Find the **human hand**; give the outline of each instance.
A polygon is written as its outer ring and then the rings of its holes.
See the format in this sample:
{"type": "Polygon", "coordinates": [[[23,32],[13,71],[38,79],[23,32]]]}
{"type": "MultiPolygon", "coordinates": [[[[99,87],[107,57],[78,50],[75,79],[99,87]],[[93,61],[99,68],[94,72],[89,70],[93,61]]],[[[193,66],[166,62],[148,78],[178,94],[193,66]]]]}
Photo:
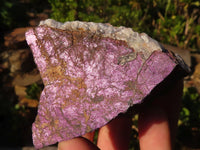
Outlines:
{"type": "Polygon", "coordinates": [[[94,136],[94,132],[88,133],[84,135],[81,137],[76,138],[66,141],[60,142],[58,146],[58,150],[100,150],[98,149],[105,150],[124,150],[128,149],[129,145],[130,136],[131,130],[131,117],[128,116],[130,115],[124,115],[124,114],[119,116],[103,127],[99,129],[98,137],[97,146],[92,143],[94,136]]]}
{"type": "MultiPolygon", "coordinates": [[[[139,132],[140,150],[168,150],[172,149],[173,141],[175,140],[175,136],[180,108],[180,102],[182,93],[183,85],[183,81],[181,80],[170,86],[163,92],[153,97],[148,101],[143,103],[140,107],[138,125],[139,123],[139,132]]],[[[100,150],[98,149],[105,150],[128,150],[130,138],[131,128],[131,118],[127,115],[120,115],[109,123],[100,129],[98,136],[97,146],[92,143],[94,135],[94,133],[88,133],[82,137],[78,137],[67,141],[60,142],[58,145],[58,150],[100,150]]]]}
{"type": "Polygon", "coordinates": [[[160,93],[154,97],[149,101],[142,106],[142,108],[139,114],[139,121],[138,121],[140,148],[142,150],[171,150],[173,146],[175,139],[177,127],[178,117],[179,117],[180,107],[183,89],[183,80],[180,80],[170,85],[166,88],[160,93]]]}

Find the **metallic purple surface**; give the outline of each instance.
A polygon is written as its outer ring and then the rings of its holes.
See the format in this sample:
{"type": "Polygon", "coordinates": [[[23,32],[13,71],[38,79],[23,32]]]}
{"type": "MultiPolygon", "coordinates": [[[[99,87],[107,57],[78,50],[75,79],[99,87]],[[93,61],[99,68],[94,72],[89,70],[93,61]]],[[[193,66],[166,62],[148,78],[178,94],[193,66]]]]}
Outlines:
{"type": "Polygon", "coordinates": [[[137,103],[141,103],[144,98],[149,95],[153,88],[165,79],[173,70],[177,65],[175,59],[167,52],[157,51],[153,51],[148,58],[144,58],[144,53],[136,51],[132,48],[124,41],[93,34],[89,32],[81,31],[63,30],[52,28],[45,26],[40,26],[29,30],[26,34],[26,39],[28,44],[31,48],[34,56],[35,61],[41,74],[45,87],[41,95],[38,113],[32,128],[33,134],[33,141],[36,148],[40,148],[61,141],[73,138],[94,130],[103,126],[119,114],[126,112],[128,108],[137,103]]]}

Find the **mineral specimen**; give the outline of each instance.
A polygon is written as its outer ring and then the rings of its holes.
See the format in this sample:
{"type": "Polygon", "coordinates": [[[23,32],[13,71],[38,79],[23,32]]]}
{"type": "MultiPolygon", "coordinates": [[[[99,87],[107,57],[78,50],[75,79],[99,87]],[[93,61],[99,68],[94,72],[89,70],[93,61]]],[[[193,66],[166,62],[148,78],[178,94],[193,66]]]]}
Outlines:
{"type": "Polygon", "coordinates": [[[75,21],[71,22],[67,22],[63,24],[50,19],[40,23],[38,27],[31,29],[26,32],[26,39],[33,52],[34,58],[39,70],[45,86],[40,98],[40,102],[36,119],[32,126],[33,136],[33,142],[36,148],[40,148],[61,141],[73,138],[94,130],[101,127],[117,116],[120,113],[126,112],[128,108],[137,103],[141,103],[144,98],[177,67],[186,72],[188,69],[181,58],[177,57],[160,46],[158,42],[149,37],[145,33],[140,34],[129,28],[121,27],[114,27],[108,24],[75,21]]]}

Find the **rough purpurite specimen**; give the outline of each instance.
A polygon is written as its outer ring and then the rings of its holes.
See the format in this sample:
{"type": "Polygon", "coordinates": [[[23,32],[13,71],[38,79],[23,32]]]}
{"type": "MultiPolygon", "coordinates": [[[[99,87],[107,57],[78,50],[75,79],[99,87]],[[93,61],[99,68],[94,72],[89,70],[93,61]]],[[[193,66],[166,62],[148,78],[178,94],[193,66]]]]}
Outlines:
{"type": "Polygon", "coordinates": [[[132,31],[132,29],[123,27],[114,27],[108,24],[75,21],[73,22],[67,22],[63,24],[50,19],[40,23],[38,27],[31,29],[26,32],[26,39],[33,52],[34,58],[42,77],[45,86],[40,98],[40,104],[38,109],[38,113],[32,128],[33,134],[33,141],[36,148],[40,148],[61,141],[73,138],[94,130],[101,127],[106,124],[120,113],[126,112],[128,108],[135,104],[139,103],[178,66],[187,72],[188,68],[184,63],[181,58],[162,48],[158,42],[152,39],[142,32],[142,34],[132,31]]]}

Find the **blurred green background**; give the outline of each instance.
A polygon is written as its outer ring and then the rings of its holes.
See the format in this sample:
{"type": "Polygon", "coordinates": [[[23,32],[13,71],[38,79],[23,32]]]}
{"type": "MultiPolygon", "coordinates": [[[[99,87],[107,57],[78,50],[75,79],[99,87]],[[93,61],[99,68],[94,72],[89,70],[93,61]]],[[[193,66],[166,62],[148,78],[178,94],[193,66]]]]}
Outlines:
{"type": "MultiPolygon", "coordinates": [[[[29,19],[38,19],[37,15],[45,12],[47,16],[61,22],[77,20],[109,23],[115,26],[124,26],[129,27],[138,32],[144,32],[162,43],[173,45],[183,49],[187,49],[190,53],[199,55],[200,51],[200,0],[115,0],[33,0],[0,0],[0,53],[2,54],[6,51],[10,51],[10,47],[5,46],[5,36],[10,33],[15,29],[21,27],[35,26],[37,24],[31,24],[29,19]]],[[[22,146],[31,145],[31,125],[34,119],[36,113],[37,107],[31,107],[20,103],[12,82],[14,76],[10,74],[10,70],[2,65],[5,61],[0,58],[0,136],[0,146],[22,146]]],[[[176,149],[200,149],[200,98],[198,88],[195,84],[187,84],[184,89],[182,108],[178,124],[179,125],[176,143],[176,149]]],[[[42,83],[32,83],[31,85],[25,86],[26,98],[29,99],[33,99],[38,101],[40,92],[43,87],[42,83]]],[[[137,114],[133,119],[132,141],[130,147],[131,150],[135,150],[139,149],[138,145],[137,120],[137,114]]],[[[198,63],[193,57],[191,67],[193,72],[185,79],[185,83],[191,83],[193,74],[198,63]]],[[[198,77],[200,80],[200,72],[198,77]]]]}

